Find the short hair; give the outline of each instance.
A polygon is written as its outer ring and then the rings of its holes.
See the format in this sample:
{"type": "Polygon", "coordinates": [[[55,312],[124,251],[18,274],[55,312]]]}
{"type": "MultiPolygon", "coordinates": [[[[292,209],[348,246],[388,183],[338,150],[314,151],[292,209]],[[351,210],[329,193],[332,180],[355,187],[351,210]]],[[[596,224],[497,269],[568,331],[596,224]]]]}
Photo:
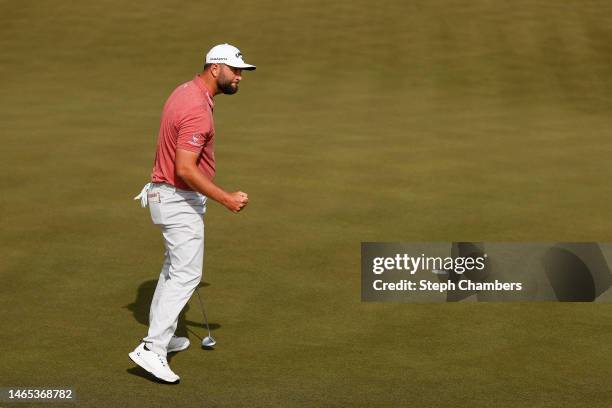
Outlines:
{"type": "Polygon", "coordinates": [[[205,71],[209,69],[213,64],[211,63],[205,63],[203,69],[203,71],[205,71]]]}

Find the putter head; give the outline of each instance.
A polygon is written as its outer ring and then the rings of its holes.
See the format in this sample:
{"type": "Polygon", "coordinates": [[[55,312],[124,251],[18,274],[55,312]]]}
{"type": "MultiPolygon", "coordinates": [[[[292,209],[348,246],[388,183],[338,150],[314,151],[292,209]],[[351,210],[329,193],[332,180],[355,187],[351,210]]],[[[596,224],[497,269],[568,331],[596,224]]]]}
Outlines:
{"type": "Polygon", "coordinates": [[[211,348],[212,347],[216,344],[216,340],[211,336],[206,336],[202,341],[202,346],[205,347],[211,348]]]}

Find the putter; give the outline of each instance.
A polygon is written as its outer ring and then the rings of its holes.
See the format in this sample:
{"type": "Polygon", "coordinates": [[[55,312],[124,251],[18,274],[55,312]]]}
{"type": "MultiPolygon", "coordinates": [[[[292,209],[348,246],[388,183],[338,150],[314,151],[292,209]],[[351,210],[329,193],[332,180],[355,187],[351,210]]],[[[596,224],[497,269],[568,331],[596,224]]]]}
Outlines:
{"type": "Polygon", "coordinates": [[[202,312],[206,329],[208,330],[208,336],[203,339],[201,344],[205,347],[212,347],[216,344],[216,340],[214,338],[211,334],[211,333],[208,321],[203,302],[200,295],[199,288],[196,288],[196,290],[199,302],[202,312]]]}

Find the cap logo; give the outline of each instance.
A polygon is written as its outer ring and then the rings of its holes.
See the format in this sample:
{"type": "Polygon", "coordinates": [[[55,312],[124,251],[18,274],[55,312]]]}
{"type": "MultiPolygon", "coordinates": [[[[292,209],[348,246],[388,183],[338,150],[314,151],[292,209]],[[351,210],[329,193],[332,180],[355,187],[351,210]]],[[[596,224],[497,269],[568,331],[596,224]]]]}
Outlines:
{"type": "Polygon", "coordinates": [[[235,57],[238,58],[242,58],[242,56],[241,52],[239,52],[235,54],[235,57]]]}

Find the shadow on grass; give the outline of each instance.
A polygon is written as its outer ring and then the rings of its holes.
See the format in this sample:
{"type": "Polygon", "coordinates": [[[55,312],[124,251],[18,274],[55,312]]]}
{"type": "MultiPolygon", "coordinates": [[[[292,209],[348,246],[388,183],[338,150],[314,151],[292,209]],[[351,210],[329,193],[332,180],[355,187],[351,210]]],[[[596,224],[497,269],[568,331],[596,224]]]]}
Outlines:
{"type": "MultiPolygon", "coordinates": [[[[131,311],[136,321],[143,325],[148,326],[150,305],[157,284],[157,280],[150,280],[142,283],[138,288],[135,301],[123,307],[131,311]]],[[[201,327],[204,331],[204,336],[209,335],[203,322],[193,321],[185,319],[185,313],[191,308],[188,302],[180,314],[175,335],[183,337],[190,337],[188,333],[197,338],[198,340],[197,344],[201,345],[203,337],[190,328],[192,327],[201,327]]],[[[144,378],[152,382],[169,384],[157,379],[141,367],[137,366],[126,370],[127,373],[144,378]]],[[[216,323],[209,323],[211,331],[218,329],[222,326],[216,323]]],[[[167,354],[167,359],[169,364],[176,352],[167,354]]],[[[209,286],[209,283],[201,282],[199,288],[209,286]]],[[[213,348],[201,346],[201,348],[212,352],[213,348]]],[[[197,299],[192,301],[197,303],[197,299]]],[[[192,345],[196,342],[192,341],[192,345]]]]}
{"type": "Polygon", "coordinates": [[[168,383],[164,381],[158,379],[139,366],[135,366],[137,367],[130,368],[125,371],[128,373],[137,376],[141,377],[155,383],[163,384],[168,385],[175,385],[179,383],[173,384],[175,383],[168,383]]]}
{"type": "MultiPolygon", "coordinates": [[[[135,320],[143,325],[148,326],[149,322],[149,316],[150,304],[157,284],[157,280],[149,280],[144,282],[138,287],[135,301],[123,307],[133,313],[135,320]]],[[[188,327],[200,327],[204,328],[203,321],[194,321],[185,319],[185,313],[191,308],[188,302],[181,312],[175,334],[178,336],[187,337],[189,332],[201,340],[203,339],[188,327]]],[[[221,326],[216,323],[209,323],[211,331],[218,330],[221,326]]],[[[203,288],[211,284],[201,282],[198,288],[203,288]]],[[[196,293],[189,302],[198,302],[194,300],[196,293]]]]}

